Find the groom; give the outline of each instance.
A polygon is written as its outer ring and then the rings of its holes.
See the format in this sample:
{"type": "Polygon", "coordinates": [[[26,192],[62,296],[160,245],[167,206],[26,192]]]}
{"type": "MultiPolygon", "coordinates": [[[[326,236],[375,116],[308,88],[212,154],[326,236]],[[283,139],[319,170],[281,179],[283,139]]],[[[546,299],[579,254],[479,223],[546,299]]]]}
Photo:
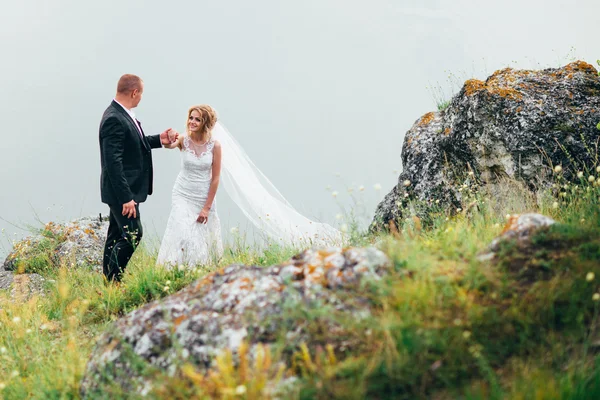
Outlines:
{"type": "Polygon", "coordinates": [[[126,74],[119,79],[116,96],[104,113],[100,122],[99,137],[101,157],[101,200],[110,207],[110,221],[104,250],[103,273],[108,281],[120,281],[124,270],[135,249],[142,239],[143,232],[140,219],[139,204],[145,201],[148,195],[152,194],[153,171],[151,149],[168,145],[176,140],[177,134],[168,129],[159,135],[145,136],[140,122],[136,119],[132,109],[138,106],[142,98],[144,87],[143,81],[136,75],[126,74]]]}

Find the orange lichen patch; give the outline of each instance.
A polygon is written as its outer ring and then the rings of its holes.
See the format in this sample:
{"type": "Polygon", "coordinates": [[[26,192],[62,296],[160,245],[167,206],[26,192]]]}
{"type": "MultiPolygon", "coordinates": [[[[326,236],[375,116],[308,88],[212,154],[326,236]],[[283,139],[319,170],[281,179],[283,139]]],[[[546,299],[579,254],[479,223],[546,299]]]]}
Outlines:
{"type": "Polygon", "coordinates": [[[470,96],[479,91],[485,89],[485,83],[479,80],[475,79],[470,79],[465,82],[464,86],[465,88],[465,92],[467,96],[470,96]]]}
{"type": "Polygon", "coordinates": [[[188,318],[184,315],[181,315],[173,320],[173,323],[175,327],[179,326],[182,322],[186,320],[188,318]]]}
{"type": "Polygon", "coordinates": [[[508,216],[507,222],[504,227],[501,233],[502,234],[503,234],[509,231],[514,230],[517,228],[517,222],[519,218],[520,215],[516,214],[515,214],[508,216]]]}
{"type": "Polygon", "coordinates": [[[583,72],[597,74],[598,72],[594,66],[586,62],[579,60],[576,61],[571,63],[570,63],[564,67],[565,70],[571,73],[580,71],[583,72]]]}
{"type": "Polygon", "coordinates": [[[490,78],[496,77],[500,75],[512,72],[512,68],[508,67],[506,68],[502,68],[504,69],[496,70],[491,76],[490,74],[490,78]]]}
{"type": "Polygon", "coordinates": [[[522,94],[512,86],[516,81],[516,76],[510,68],[506,68],[495,72],[486,82],[474,79],[467,80],[464,85],[466,95],[470,96],[477,92],[484,90],[490,94],[514,100],[519,100],[522,98],[522,94]]]}
{"type": "Polygon", "coordinates": [[[435,116],[434,112],[429,112],[422,116],[418,123],[418,126],[423,126],[427,125],[433,120],[435,116]]]}
{"type": "Polygon", "coordinates": [[[238,280],[240,281],[239,288],[241,290],[251,290],[254,286],[251,281],[250,278],[246,277],[244,277],[238,280]]]}
{"type": "Polygon", "coordinates": [[[451,133],[451,129],[448,127],[446,127],[443,132],[444,135],[447,136],[451,133]]]}
{"type": "Polygon", "coordinates": [[[508,86],[498,81],[490,81],[486,86],[487,91],[492,94],[505,98],[508,98],[514,100],[518,100],[522,98],[522,94],[517,90],[513,87],[508,86]]]}
{"type": "Polygon", "coordinates": [[[196,290],[198,290],[205,286],[212,284],[214,281],[214,276],[215,276],[217,272],[211,272],[198,282],[196,286],[195,287],[196,290]]]}
{"type": "Polygon", "coordinates": [[[119,341],[115,339],[112,339],[110,343],[106,346],[105,350],[105,354],[106,353],[110,352],[116,348],[119,343],[119,341]]]}
{"type": "Polygon", "coordinates": [[[323,250],[319,250],[318,253],[320,256],[324,258],[329,256],[333,254],[331,251],[323,250]]]}
{"type": "Polygon", "coordinates": [[[518,113],[522,111],[522,107],[520,105],[518,108],[517,106],[516,112],[518,113]]]}

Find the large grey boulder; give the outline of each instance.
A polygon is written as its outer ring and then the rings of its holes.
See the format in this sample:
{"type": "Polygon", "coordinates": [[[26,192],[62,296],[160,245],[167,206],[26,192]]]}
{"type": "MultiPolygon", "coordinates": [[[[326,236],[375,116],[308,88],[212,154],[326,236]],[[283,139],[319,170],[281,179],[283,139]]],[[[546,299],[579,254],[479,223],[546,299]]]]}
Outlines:
{"type": "Polygon", "coordinates": [[[577,171],[585,166],[596,167],[596,147],[600,132],[596,127],[600,119],[600,78],[594,66],[578,60],[561,68],[535,71],[507,69],[497,71],[485,81],[468,80],[446,109],[438,112],[430,112],[419,118],[406,134],[402,149],[403,170],[398,179],[398,183],[377,207],[371,230],[388,230],[391,221],[398,223],[405,217],[407,207],[412,203],[414,213],[426,215],[434,207],[458,209],[464,201],[465,186],[482,185],[489,188],[506,179],[519,181],[532,192],[537,192],[553,182],[552,171],[554,166],[561,165],[564,179],[575,181],[577,171]],[[414,204],[420,204],[421,208],[414,210],[414,204]]]}
{"type": "Polygon", "coordinates": [[[371,314],[371,303],[365,295],[366,289],[360,287],[370,280],[379,280],[391,267],[389,260],[382,252],[373,248],[360,248],[324,250],[308,250],[280,265],[265,267],[231,265],[192,284],[178,293],[146,305],[117,321],[100,337],[88,363],[80,393],[86,398],[109,392],[111,384],[143,395],[152,390],[152,376],[142,372],[150,367],[173,376],[184,363],[191,363],[200,375],[209,371],[215,357],[225,349],[236,353],[242,341],[249,346],[249,354],[253,354],[257,345],[272,344],[283,334],[287,343],[283,353],[286,358],[304,342],[312,349],[319,345],[331,345],[336,352],[355,347],[367,339],[364,330],[350,329],[343,321],[362,321],[371,314]],[[319,314],[309,323],[306,316],[319,310],[319,314]],[[320,335],[314,330],[315,325],[320,327],[320,335]]]}

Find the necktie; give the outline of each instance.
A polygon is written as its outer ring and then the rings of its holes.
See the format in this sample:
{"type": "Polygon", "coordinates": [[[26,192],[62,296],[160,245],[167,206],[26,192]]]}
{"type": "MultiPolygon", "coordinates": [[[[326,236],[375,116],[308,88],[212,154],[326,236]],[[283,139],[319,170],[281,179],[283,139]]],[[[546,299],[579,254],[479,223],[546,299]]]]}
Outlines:
{"type": "Polygon", "coordinates": [[[141,124],[142,123],[138,120],[134,118],[134,119],[137,124],[139,128],[139,132],[141,137],[143,137],[143,130],[141,124]]]}

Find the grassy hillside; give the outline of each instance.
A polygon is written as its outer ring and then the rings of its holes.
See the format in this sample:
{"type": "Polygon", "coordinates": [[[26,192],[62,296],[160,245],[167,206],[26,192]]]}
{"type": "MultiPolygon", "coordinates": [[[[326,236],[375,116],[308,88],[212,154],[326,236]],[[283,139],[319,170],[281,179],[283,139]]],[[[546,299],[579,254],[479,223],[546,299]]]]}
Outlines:
{"type": "MultiPolygon", "coordinates": [[[[427,223],[411,217],[393,233],[377,237],[350,231],[353,245],[374,245],[385,251],[395,266],[386,281],[364,287],[365,294],[374,300],[378,311],[366,322],[348,322],[348,329],[355,329],[361,344],[335,355],[326,347],[299,347],[293,365],[280,366],[276,354],[268,349],[250,366],[244,348],[240,349],[241,361],[235,367],[230,354],[221,355],[212,374],[199,376],[185,367],[174,377],[156,376],[157,386],[150,398],[196,398],[263,399],[265,383],[295,376],[299,379],[286,397],[305,399],[391,399],[431,398],[436,399],[600,399],[600,333],[597,326],[600,300],[600,187],[588,177],[599,174],[594,170],[585,173],[578,185],[561,182],[537,204],[530,194],[509,181],[502,186],[503,196],[473,193],[461,210],[438,210],[427,223]],[[527,246],[514,242],[504,243],[495,262],[479,261],[477,256],[502,232],[508,213],[540,212],[555,219],[560,223],[539,231],[527,246]]],[[[136,252],[121,286],[105,286],[101,275],[85,268],[71,269],[52,264],[48,255],[59,238],[48,236],[37,256],[22,264],[25,272],[36,271],[46,277],[46,295],[34,297],[25,302],[11,302],[9,293],[0,293],[0,397],[7,399],[78,399],[79,384],[96,336],[120,316],[152,300],[169,295],[212,270],[233,263],[271,265],[289,259],[298,249],[274,248],[261,252],[240,244],[227,249],[225,258],[218,264],[187,271],[168,272],[154,266],[154,256],[141,249],[136,252]]],[[[320,314],[306,317],[314,324],[314,335],[322,335],[325,343],[328,332],[319,330],[320,314]]],[[[107,398],[132,398],[132,393],[106,393],[107,398]]]]}

